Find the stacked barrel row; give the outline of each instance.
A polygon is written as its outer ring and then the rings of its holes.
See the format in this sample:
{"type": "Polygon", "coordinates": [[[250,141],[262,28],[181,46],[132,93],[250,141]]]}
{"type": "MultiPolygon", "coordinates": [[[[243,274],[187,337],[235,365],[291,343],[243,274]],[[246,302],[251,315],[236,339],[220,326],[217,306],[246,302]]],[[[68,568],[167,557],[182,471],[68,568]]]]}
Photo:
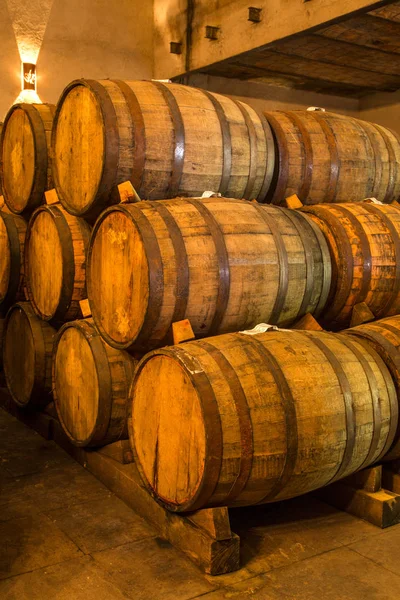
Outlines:
{"type": "MultiPolygon", "coordinates": [[[[289,328],[309,312],[331,331],[348,327],[354,305],[364,301],[379,319],[400,313],[400,207],[394,201],[400,197],[400,143],[396,134],[379,126],[328,113],[300,111],[259,114],[244,103],[192,88],[159,82],[77,81],[67,86],[56,108],[16,106],[8,114],[2,136],[2,179],[8,212],[1,213],[2,310],[8,309],[4,330],[4,367],[8,388],[19,406],[41,408],[54,397],[59,419],[70,440],[78,446],[99,446],[128,436],[128,425],[137,465],[150,492],[169,509],[180,511],[221,504],[243,505],[289,498],[327,484],[382,459],[400,457],[398,423],[397,334],[392,332],[389,355],[362,330],[346,335],[323,332],[271,331],[256,335],[245,332],[262,322],[289,328]],[[188,318],[198,340],[172,347],[172,323],[188,318]],[[128,179],[145,201],[121,204],[116,186],[128,179]],[[308,206],[297,212],[278,206],[293,192],[308,206]],[[43,204],[43,193],[55,184],[59,203],[43,204]],[[82,320],[81,301],[88,297],[92,318],[82,320]],[[206,190],[220,193],[223,197],[198,198],[206,190]],[[369,195],[378,201],[360,202],[369,195]]],[[[388,325],[395,330],[400,325],[394,316],[388,325]]]]}

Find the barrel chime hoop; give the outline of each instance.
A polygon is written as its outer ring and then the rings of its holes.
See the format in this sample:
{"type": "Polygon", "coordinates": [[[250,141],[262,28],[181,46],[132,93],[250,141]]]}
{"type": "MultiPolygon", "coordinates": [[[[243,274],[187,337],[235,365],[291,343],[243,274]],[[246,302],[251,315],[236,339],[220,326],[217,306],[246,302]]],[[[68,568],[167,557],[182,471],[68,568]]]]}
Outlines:
{"type": "Polygon", "coordinates": [[[229,387],[235,406],[240,431],[241,447],[241,454],[239,471],[233,484],[224,501],[229,505],[241,494],[247,483],[251,472],[253,460],[253,431],[251,418],[246,396],[239,378],[236,372],[227,358],[219,349],[209,342],[201,341],[197,343],[210,355],[217,365],[229,387]]]}
{"type": "Polygon", "coordinates": [[[391,142],[386,133],[384,129],[378,125],[373,123],[372,125],[379,131],[383,139],[386,146],[388,152],[389,164],[389,180],[387,190],[383,202],[388,203],[392,201],[393,199],[394,188],[397,177],[398,165],[391,142]]]}
{"type": "Polygon", "coordinates": [[[400,433],[399,408],[396,390],[393,383],[393,379],[389,371],[387,378],[384,374],[389,370],[386,363],[372,345],[374,342],[383,348],[393,362],[396,363],[397,356],[392,353],[393,349],[387,339],[373,329],[368,328],[368,335],[361,334],[354,330],[350,329],[346,334],[356,337],[358,342],[371,354],[378,365],[384,377],[385,384],[388,394],[391,414],[389,430],[386,442],[380,454],[376,459],[375,462],[382,459],[398,445],[400,450],[400,433]]]}
{"type": "MultiPolygon", "coordinates": [[[[159,319],[162,306],[162,294],[164,278],[164,271],[160,249],[156,235],[150,222],[142,209],[131,203],[127,208],[118,208],[130,218],[134,215],[135,221],[144,246],[148,263],[149,285],[149,293],[146,312],[140,332],[134,343],[130,345],[138,347],[142,344],[146,345],[159,319]]],[[[152,206],[149,202],[145,206],[152,206]]]]}
{"type": "Polygon", "coordinates": [[[366,135],[372,148],[374,157],[374,171],[373,169],[374,178],[372,188],[370,195],[371,197],[375,197],[379,192],[381,182],[383,173],[383,168],[382,161],[377,159],[379,158],[381,153],[377,143],[375,137],[369,128],[369,122],[367,126],[361,127],[357,121],[357,119],[352,119],[353,125],[363,131],[366,135]]]}
{"type": "Polygon", "coordinates": [[[142,185],[146,159],[146,147],[145,124],[142,110],[137,97],[133,90],[126,82],[119,80],[112,80],[120,89],[129,110],[133,126],[133,134],[134,140],[132,173],[130,179],[133,186],[140,196],[141,189],[142,185]]]}
{"type": "Polygon", "coordinates": [[[360,291],[355,302],[356,303],[364,301],[368,294],[370,287],[372,272],[372,258],[370,245],[368,239],[362,226],[356,215],[351,212],[351,210],[342,205],[339,205],[335,207],[350,221],[353,226],[360,241],[363,258],[363,272],[362,283],[360,291]]]}
{"type": "MultiPolygon", "coordinates": [[[[200,486],[198,491],[194,499],[190,504],[190,510],[195,510],[205,504],[212,496],[218,483],[220,476],[222,464],[223,442],[221,417],[220,417],[218,405],[214,390],[208,377],[195,357],[190,355],[182,348],[175,346],[172,348],[173,355],[177,356],[179,360],[183,365],[187,374],[192,381],[195,389],[199,391],[198,395],[201,400],[201,408],[205,425],[206,445],[206,462],[204,472],[204,485],[200,486]]],[[[169,350],[164,354],[170,355],[169,350]]]]}
{"type": "Polygon", "coordinates": [[[335,134],[327,119],[323,116],[319,115],[318,110],[311,113],[316,121],[318,122],[326,138],[329,150],[331,162],[330,174],[330,178],[327,190],[326,203],[331,203],[335,200],[341,165],[335,134]]]}
{"type": "Polygon", "coordinates": [[[345,406],[346,434],[347,432],[346,444],[341,463],[336,472],[327,484],[331,483],[341,478],[345,472],[351,460],[355,445],[355,421],[353,408],[352,393],[350,384],[341,363],[329,347],[318,337],[314,335],[310,335],[309,332],[302,331],[319,349],[326,357],[332,368],[339,383],[342,393],[345,406]]]}
{"type": "Polygon", "coordinates": [[[264,133],[266,148],[266,163],[264,179],[259,193],[257,199],[258,202],[263,203],[266,201],[266,197],[272,183],[275,167],[275,144],[271,128],[264,114],[256,111],[258,117],[262,125],[264,133]]]}
{"type": "Polygon", "coordinates": [[[81,324],[77,327],[84,335],[88,342],[92,353],[95,358],[94,362],[98,379],[99,390],[98,405],[98,412],[95,425],[93,430],[93,434],[87,443],[94,443],[98,440],[104,440],[111,418],[111,403],[106,400],[112,396],[112,384],[110,368],[104,344],[100,336],[97,332],[93,333],[93,328],[85,327],[87,323],[83,322],[83,328],[81,324]]]}
{"type": "Polygon", "coordinates": [[[363,468],[369,466],[372,462],[379,444],[382,426],[382,418],[379,397],[379,391],[375,375],[368,361],[358,347],[352,343],[344,334],[339,336],[341,342],[351,350],[358,360],[366,376],[370,392],[372,402],[373,418],[373,434],[371,438],[371,442],[369,451],[365,459],[359,468],[363,468]]]}
{"type": "Polygon", "coordinates": [[[52,217],[59,236],[62,254],[62,259],[63,279],[60,297],[58,306],[53,316],[50,320],[56,324],[62,321],[71,303],[74,289],[75,269],[74,250],[71,232],[66,219],[61,210],[56,206],[47,206],[44,210],[48,212],[52,217]]]}
{"type": "MultiPolygon", "coordinates": [[[[99,103],[104,123],[104,138],[105,158],[103,166],[103,171],[96,195],[100,202],[103,208],[107,206],[109,194],[117,180],[119,157],[119,139],[118,124],[116,112],[113,102],[105,87],[96,80],[83,80],[83,81],[95,95],[99,103]]],[[[89,208],[88,215],[90,218],[90,210],[96,198],[93,198],[89,208]]],[[[83,84],[81,79],[78,83],[83,84]]],[[[70,213],[74,214],[72,209],[70,213]]]]}
{"type": "Polygon", "coordinates": [[[275,170],[272,182],[266,197],[266,202],[274,204],[282,204],[284,198],[284,194],[287,187],[289,175],[289,154],[287,141],[282,126],[277,118],[271,113],[264,113],[268,121],[271,125],[274,138],[276,141],[276,146],[275,170]]]}
{"type": "Polygon", "coordinates": [[[265,363],[266,367],[272,376],[280,394],[285,420],[286,439],[287,449],[285,461],[283,468],[269,492],[259,500],[256,504],[261,504],[272,501],[279,492],[287,483],[294,472],[298,451],[298,434],[295,403],[292,392],[283,372],[281,367],[271,351],[266,348],[255,336],[251,336],[244,334],[240,334],[242,341],[246,340],[248,347],[259,355],[265,363]]]}
{"type": "Polygon", "coordinates": [[[165,203],[160,201],[156,202],[151,202],[152,207],[157,211],[164,222],[170,236],[174,251],[176,268],[175,305],[171,323],[182,320],[186,317],[186,313],[189,294],[189,287],[190,275],[188,259],[186,247],[182,233],[175,220],[165,203]]]}
{"type": "Polygon", "coordinates": [[[326,304],[329,296],[332,278],[332,273],[331,258],[328,245],[324,235],[320,229],[311,218],[307,216],[304,212],[297,210],[292,212],[306,222],[317,240],[322,260],[323,278],[319,300],[316,307],[313,311],[313,315],[316,317],[320,315],[326,304]]]}
{"type": "Polygon", "coordinates": [[[338,293],[335,294],[333,301],[323,314],[323,321],[331,322],[342,311],[351,292],[353,280],[353,257],[351,244],[337,216],[332,214],[321,205],[317,213],[311,208],[304,209],[306,213],[309,212],[317,217],[320,221],[324,221],[334,235],[335,241],[338,246],[339,254],[339,273],[334,271],[334,275],[331,290],[337,287],[338,293]],[[333,285],[336,281],[343,282],[344,285],[333,285]],[[340,253],[340,248],[339,243],[345,250],[340,253]],[[344,262],[344,257],[348,257],[348,261],[344,262]]]}
{"type": "MultiPolygon", "coordinates": [[[[308,241],[309,237],[304,238],[304,230],[301,224],[309,225],[309,220],[299,213],[282,207],[276,207],[279,209],[287,216],[294,226],[302,243],[305,258],[306,276],[306,283],[302,302],[296,317],[300,317],[311,309],[310,305],[314,284],[314,262],[313,253],[308,241]]],[[[314,235],[314,231],[310,225],[309,228],[314,235]]]]}
{"type": "Polygon", "coordinates": [[[210,232],[216,250],[216,254],[218,262],[219,281],[215,312],[208,332],[208,337],[218,333],[219,328],[224,317],[229,300],[230,290],[230,273],[229,258],[223,233],[220,226],[214,216],[206,206],[204,202],[195,199],[189,198],[186,200],[195,207],[203,218],[210,232]]]}
{"type": "Polygon", "coordinates": [[[174,95],[166,85],[160,82],[152,81],[153,85],[161,92],[169,110],[173,126],[175,139],[175,144],[172,170],[171,177],[166,195],[167,197],[172,198],[178,196],[183,172],[185,151],[185,134],[184,125],[181,112],[178,104],[174,95]]]}
{"type": "Polygon", "coordinates": [[[375,311],[375,316],[379,316],[380,314],[387,315],[400,292],[400,236],[397,229],[386,213],[381,210],[374,205],[369,203],[365,203],[366,210],[373,213],[382,221],[389,231],[391,235],[395,252],[395,259],[396,263],[395,268],[395,276],[393,280],[393,288],[390,296],[386,304],[375,311]]]}
{"type": "Polygon", "coordinates": [[[30,194],[30,199],[26,208],[33,210],[42,203],[43,197],[43,190],[47,189],[48,157],[46,134],[44,124],[37,109],[32,104],[22,104],[21,106],[25,112],[29,120],[31,127],[35,132],[35,135],[33,136],[34,144],[35,164],[36,166],[33,183],[30,194]]]}
{"type": "Polygon", "coordinates": [[[241,102],[232,99],[242,114],[248,133],[249,138],[250,154],[249,170],[248,179],[243,195],[244,199],[252,199],[251,195],[253,191],[257,175],[257,161],[258,157],[257,136],[254,124],[249,114],[244,106],[241,102]]]}
{"type": "Polygon", "coordinates": [[[285,113],[287,117],[298,129],[302,137],[304,148],[303,180],[297,196],[302,202],[306,202],[312,185],[313,167],[313,151],[310,133],[304,124],[299,114],[293,111],[289,111],[285,113]]]}
{"type": "Polygon", "coordinates": [[[9,241],[10,255],[10,266],[9,283],[7,291],[1,304],[2,310],[7,310],[14,302],[21,284],[21,272],[23,265],[23,256],[20,241],[16,224],[12,216],[3,212],[1,216],[4,222],[9,241]]]}
{"type": "Polygon", "coordinates": [[[225,113],[221,104],[215,96],[214,94],[203,90],[203,94],[206,95],[213,105],[220,124],[222,139],[222,148],[223,152],[222,159],[222,172],[219,190],[218,190],[222,195],[226,195],[229,186],[232,169],[232,144],[230,130],[230,126],[225,113]]]}
{"type": "Polygon", "coordinates": [[[35,356],[35,375],[31,398],[32,399],[42,400],[43,390],[45,380],[46,372],[45,344],[41,324],[36,318],[36,316],[30,306],[26,309],[22,309],[20,304],[18,306],[23,310],[29,322],[35,342],[36,349],[35,356]],[[44,360],[40,360],[41,357],[44,360]]]}
{"type": "Polygon", "coordinates": [[[268,209],[259,205],[254,203],[255,208],[256,208],[269,228],[274,240],[277,252],[277,259],[279,271],[279,278],[278,291],[270,317],[270,321],[274,324],[278,322],[280,316],[285,304],[288,290],[289,275],[288,254],[280,232],[273,216],[269,214],[268,209]]]}

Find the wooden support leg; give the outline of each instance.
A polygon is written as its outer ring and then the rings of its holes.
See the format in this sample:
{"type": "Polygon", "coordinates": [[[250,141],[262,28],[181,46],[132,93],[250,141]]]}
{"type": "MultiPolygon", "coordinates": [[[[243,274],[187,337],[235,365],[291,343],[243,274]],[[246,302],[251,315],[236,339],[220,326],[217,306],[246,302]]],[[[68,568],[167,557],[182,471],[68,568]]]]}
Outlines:
{"type": "Polygon", "coordinates": [[[226,507],[201,510],[191,514],[178,514],[169,512],[158,504],[149,494],[142,482],[135,464],[123,464],[107,455],[105,449],[87,451],[72,446],[57,422],[54,428],[54,440],[137,513],[150,523],[158,532],[160,536],[182,551],[208,574],[215,575],[229,573],[240,568],[240,539],[230,528],[228,509],[226,507]]]}
{"type": "Polygon", "coordinates": [[[353,308],[352,315],[350,325],[350,327],[355,327],[355,326],[370,322],[375,320],[375,316],[369,308],[365,302],[357,303],[353,308]]]}
{"type": "Polygon", "coordinates": [[[382,484],[385,489],[389,490],[394,493],[400,494],[400,460],[390,462],[382,464],[382,484]]]}
{"type": "Polygon", "coordinates": [[[292,329],[299,330],[305,330],[322,331],[323,329],[321,325],[317,321],[311,313],[307,313],[295,323],[292,327],[292,329]]]}
{"type": "Polygon", "coordinates": [[[133,462],[133,454],[130,445],[129,440],[120,440],[118,441],[99,448],[94,450],[103,455],[113,459],[121,464],[128,464],[133,462]]]}
{"type": "Polygon", "coordinates": [[[382,466],[376,466],[364,470],[315,492],[317,497],[329,504],[363,519],[381,528],[389,527],[400,522],[400,495],[382,487],[382,466]]]}

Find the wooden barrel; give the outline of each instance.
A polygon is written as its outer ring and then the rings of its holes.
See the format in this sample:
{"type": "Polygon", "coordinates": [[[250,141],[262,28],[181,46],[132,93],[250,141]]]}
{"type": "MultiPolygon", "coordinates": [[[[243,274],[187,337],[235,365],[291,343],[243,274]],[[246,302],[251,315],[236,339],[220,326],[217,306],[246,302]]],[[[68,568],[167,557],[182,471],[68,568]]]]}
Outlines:
{"type": "Polygon", "coordinates": [[[321,316],[321,323],[328,328],[335,329],[344,327],[349,324],[354,305],[360,302],[365,302],[377,318],[393,315],[400,312],[400,207],[393,205],[381,205],[365,202],[356,204],[321,205],[304,208],[305,213],[314,219],[324,233],[330,249],[332,261],[332,285],[329,299],[321,316]]]}
{"type": "Polygon", "coordinates": [[[400,137],[397,133],[379,125],[339,114],[317,111],[300,111],[280,111],[264,113],[273,131],[277,149],[277,158],[274,179],[266,199],[275,204],[282,204],[286,197],[296,193],[304,204],[311,204],[339,202],[357,202],[369,197],[373,197],[387,204],[400,197],[400,137]]]}
{"type": "MultiPolygon", "coordinates": [[[[381,357],[391,373],[396,389],[398,398],[400,399],[400,316],[393,316],[378,321],[361,325],[350,329],[346,331],[346,335],[351,335],[370,344],[381,357]]],[[[395,440],[398,441],[385,457],[386,460],[392,460],[399,457],[400,449],[400,421],[395,440]]]]}
{"type": "Polygon", "coordinates": [[[190,511],[206,507],[252,505],[278,501],[304,494],[338,480],[379,460],[392,446],[398,423],[398,404],[392,379],[384,363],[374,350],[345,335],[323,332],[270,331],[257,335],[229,334],[161,349],[146,355],[137,367],[131,389],[131,412],[128,421],[135,462],[150,493],[172,511],[190,511]]]}
{"type": "Polygon", "coordinates": [[[0,312],[4,314],[12,304],[25,299],[24,288],[24,249],[27,225],[23,218],[0,210],[0,312]]]}
{"type": "Polygon", "coordinates": [[[272,134],[265,117],[246,104],[223,96],[186,86],[150,81],[135,81],[127,82],[106,80],[98,81],[81,79],[70,83],[62,94],[57,107],[53,131],[54,173],[56,187],[62,205],[71,213],[93,219],[106,207],[120,201],[115,188],[117,184],[130,180],[142,199],[153,200],[183,196],[198,196],[208,189],[229,197],[263,200],[269,187],[274,167],[275,155],[272,134]]]}
{"type": "Polygon", "coordinates": [[[51,132],[55,106],[50,104],[23,104],[14,105],[6,116],[1,136],[2,185],[5,201],[10,210],[14,213],[28,216],[40,205],[44,203],[44,192],[53,187],[50,156],[51,132]]]}
{"type": "Polygon", "coordinates": [[[7,314],[4,326],[3,343],[3,367],[8,389],[13,399],[19,407],[42,408],[51,401],[52,381],[51,377],[52,355],[53,342],[56,330],[47,323],[36,316],[28,302],[21,302],[13,306],[7,314]]]}
{"type": "Polygon", "coordinates": [[[59,205],[43,205],[36,210],[30,220],[26,236],[25,264],[27,293],[33,308],[40,318],[57,323],[82,317],[79,302],[87,297],[85,276],[86,268],[86,257],[90,234],[90,227],[84,220],[73,216],[68,213],[59,205]]]}
{"type": "Polygon", "coordinates": [[[53,373],[53,390],[56,409],[61,424],[70,441],[77,446],[100,446],[128,437],[127,426],[127,404],[130,386],[136,361],[125,352],[114,349],[104,342],[94,326],[92,319],[69,322],[60,329],[54,348],[53,373]]]}
{"type": "Polygon", "coordinates": [[[302,213],[246,201],[211,198],[207,200],[180,199],[122,205],[108,208],[98,219],[94,228],[88,255],[88,295],[93,318],[104,339],[115,348],[143,351],[170,342],[168,336],[173,322],[188,318],[196,335],[201,337],[249,328],[261,322],[288,325],[307,312],[319,314],[325,304],[330,284],[330,257],[323,235],[311,220],[302,213]]]}

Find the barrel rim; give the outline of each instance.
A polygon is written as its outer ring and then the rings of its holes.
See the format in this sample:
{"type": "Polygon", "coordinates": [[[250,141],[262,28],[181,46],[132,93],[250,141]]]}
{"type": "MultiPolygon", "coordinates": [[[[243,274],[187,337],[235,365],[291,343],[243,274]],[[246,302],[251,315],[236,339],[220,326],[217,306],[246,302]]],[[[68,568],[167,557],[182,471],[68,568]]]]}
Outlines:
{"type": "MultiPolygon", "coordinates": [[[[105,330],[101,322],[95,303],[91,301],[93,297],[92,292],[92,275],[91,277],[92,252],[95,239],[99,229],[106,217],[113,212],[122,212],[125,216],[131,220],[137,231],[143,243],[143,234],[127,207],[123,203],[106,208],[97,219],[92,230],[87,255],[86,279],[87,291],[93,318],[96,327],[105,341],[114,348],[121,350],[133,350],[138,348],[137,341],[146,321],[149,302],[148,302],[141,326],[138,329],[138,333],[135,339],[124,343],[115,341],[105,330]]],[[[146,252],[146,258],[148,266],[148,273],[150,273],[149,262],[149,258],[146,252]]],[[[142,202],[146,202],[146,206],[151,206],[146,200],[142,202]]],[[[128,206],[135,206],[133,204],[128,206]]]]}
{"type": "Polygon", "coordinates": [[[24,283],[26,280],[24,266],[24,251],[21,245],[19,232],[16,224],[14,218],[23,218],[18,215],[11,214],[10,215],[0,210],[0,217],[2,218],[8,234],[10,254],[10,272],[7,291],[3,299],[0,303],[1,310],[8,310],[14,303],[17,298],[19,290],[22,288],[21,283],[21,274],[23,277],[24,283]]]}
{"type": "Polygon", "coordinates": [[[34,311],[42,320],[50,322],[52,324],[58,324],[64,317],[71,303],[73,294],[74,286],[75,266],[73,245],[71,233],[66,219],[62,211],[59,206],[46,204],[38,207],[34,212],[28,224],[25,241],[24,259],[26,292],[30,302],[34,311]],[[57,307],[52,315],[45,315],[36,304],[31,286],[29,272],[30,272],[28,255],[29,253],[29,247],[32,230],[37,217],[41,212],[45,212],[49,214],[53,220],[59,236],[61,249],[62,262],[61,285],[57,302],[57,307]],[[60,214],[58,219],[53,211],[60,214]]]}
{"type": "Polygon", "coordinates": [[[17,302],[10,307],[5,318],[3,333],[3,368],[8,390],[16,404],[21,408],[27,409],[44,407],[50,402],[50,398],[46,401],[44,397],[46,393],[45,387],[46,361],[44,341],[41,324],[42,323],[34,321],[38,318],[31,306],[30,302],[17,302]],[[34,379],[28,400],[25,404],[19,401],[12,388],[6,366],[6,339],[7,331],[13,312],[18,309],[21,310],[26,317],[29,324],[33,340],[38,343],[34,345],[34,379]],[[41,365],[38,359],[40,358],[39,353],[43,355],[43,361],[41,365]],[[35,331],[39,334],[35,337],[35,331]],[[38,350],[37,344],[41,345],[38,350]],[[37,368],[39,363],[41,368],[37,368]]]}
{"type": "MultiPolygon", "coordinates": [[[[4,171],[2,168],[0,175],[3,193],[6,204],[13,214],[22,215],[29,215],[39,206],[43,203],[43,193],[47,188],[47,178],[49,159],[48,147],[44,125],[37,106],[43,106],[40,104],[19,103],[12,106],[9,110],[4,120],[0,138],[1,160],[3,165],[3,144],[8,122],[15,111],[19,109],[23,111],[27,116],[31,127],[34,146],[34,154],[35,166],[33,178],[27,201],[25,207],[19,210],[15,209],[10,200],[4,184],[4,171]]],[[[44,106],[48,106],[51,109],[54,105],[45,102],[44,106]]]]}
{"type": "Polygon", "coordinates": [[[111,373],[103,340],[97,330],[95,325],[91,323],[90,319],[85,319],[70,321],[64,324],[56,334],[53,347],[52,376],[54,405],[61,425],[68,438],[74,446],[79,447],[95,446],[103,440],[111,419],[111,404],[106,400],[112,397],[112,382],[111,373]],[[91,434],[85,440],[78,440],[74,438],[65,424],[61,411],[60,405],[60,398],[58,397],[56,385],[56,357],[59,344],[64,333],[69,328],[78,329],[87,342],[93,357],[93,361],[96,371],[99,390],[96,420],[91,434]]]}
{"type": "MultiPolygon", "coordinates": [[[[204,375],[213,393],[213,387],[204,369],[192,371],[185,363],[180,353],[186,354],[183,347],[172,346],[154,350],[145,355],[136,366],[130,387],[128,398],[127,419],[129,438],[134,460],[145,487],[152,497],[162,506],[171,512],[187,512],[196,510],[204,505],[204,501],[211,498],[217,484],[221,465],[219,460],[217,477],[211,475],[215,465],[210,465],[210,454],[216,436],[209,435],[213,427],[207,427],[207,418],[202,397],[198,394],[198,387],[195,383],[195,376],[200,373],[204,375]],[[135,388],[143,367],[155,356],[167,356],[176,361],[189,378],[197,396],[203,420],[205,436],[204,468],[195,492],[191,499],[179,504],[175,504],[159,497],[149,483],[142,467],[136,447],[135,440],[135,429],[133,412],[135,388]],[[211,487],[206,485],[208,481],[212,482],[211,487]]],[[[197,366],[201,367],[201,363],[193,355],[187,354],[187,359],[196,361],[197,366]]],[[[222,443],[222,430],[219,431],[220,443],[222,443]]],[[[215,434],[215,427],[213,433],[215,434]]]]}
{"type": "MultiPolygon", "coordinates": [[[[100,207],[96,208],[96,204],[100,199],[99,191],[105,184],[107,178],[106,167],[107,162],[106,157],[114,142],[107,141],[106,130],[105,124],[106,120],[102,103],[93,88],[93,83],[97,83],[103,87],[100,80],[95,80],[82,78],[80,79],[75,79],[66,86],[61,94],[56,106],[51,135],[51,149],[53,158],[52,165],[54,183],[61,205],[72,215],[78,217],[84,217],[90,220],[94,220],[107,205],[107,200],[111,194],[111,190],[104,192],[100,207]],[[102,169],[97,190],[93,197],[87,204],[84,209],[79,211],[75,207],[70,206],[61,187],[57,167],[58,162],[55,150],[56,142],[56,135],[59,118],[64,102],[70,91],[74,88],[81,86],[89,89],[98,103],[99,108],[103,121],[103,143],[104,153],[102,169]]],[[[118,147],[117,149],[117,160],[118,158],[118,147]]]]}

